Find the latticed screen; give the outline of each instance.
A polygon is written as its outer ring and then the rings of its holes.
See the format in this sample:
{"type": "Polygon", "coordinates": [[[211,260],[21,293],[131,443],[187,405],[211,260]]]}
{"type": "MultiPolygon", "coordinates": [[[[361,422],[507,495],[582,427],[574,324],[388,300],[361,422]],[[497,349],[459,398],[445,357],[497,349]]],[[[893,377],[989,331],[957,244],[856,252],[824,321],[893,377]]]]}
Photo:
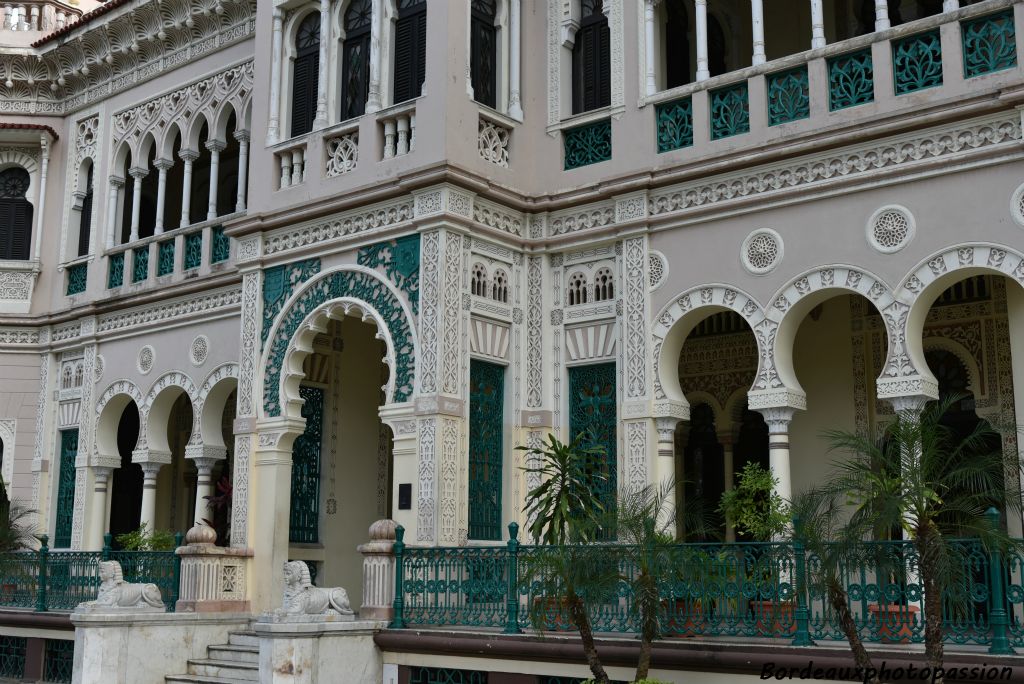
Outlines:
{"type": "Polygon", "coordinates": [[[607,511],[615,510],[617,483],[617,423],[616,368],[614,363],[571,367],[569,371],[569,384],[570,394],[569,417],[571,438],[583,433],[583,446],[603,446],[605,451],[601,471],[605,478],[599,485],[601,496],[607,511]]]}
{"type": "Polygon", "coordinates": [[[409,684],[487,684],[489,675],[485,672],[461,670],[446,668],[412,667],[410,674],[409,684]]]}
{"type": "Polygon", "coordinates": [[[44,681],[49,683],[68,684],[72,681],[74,650],[74,640],[46,639],[44,649],[44,681]]]}
{"type": "Polygon", "coordinates": [[[75,490],[75,464],[78,448],[78,429],[61,431],[61,444],[56,511],[56,519],[53,543],[54,548],[69,548],[71,544],[73,513],[75,490]]]}
{"type": "Polygon", "coordinates": [[[502,465],[505,367],[499,365],[473,359],[470,368],[470,437],[469,460],[469,538],[476,540],[501,540],[502,465]]]}
{"type": "Polygon", "coordinates": [[[323,423],[324,393],[322,389],[303,385],[300,389],[300,395],[303,399],[302,415],[306,420],[305,432],[295,440],[293,447],[293,460],[291,480],[291,499],[289,533],[289,541],[295,543],[318,543],[320,467],[323,423]]]}
{"type": "Polygon", "coordinates": [[[20,679],[24,677],[27,646],[27,639],[23,637],[0,636],[0,677],[15,679],[20,679]]]}

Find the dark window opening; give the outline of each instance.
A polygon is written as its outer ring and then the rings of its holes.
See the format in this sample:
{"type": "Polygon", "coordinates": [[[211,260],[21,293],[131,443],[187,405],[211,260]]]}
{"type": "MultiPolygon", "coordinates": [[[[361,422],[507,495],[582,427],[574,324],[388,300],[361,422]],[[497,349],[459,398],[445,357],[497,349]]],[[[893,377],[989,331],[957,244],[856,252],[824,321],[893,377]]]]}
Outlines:
{"type": "Polygon", "coordinates": [[[353,0],[346,11],[344,21],[345,37],[342,48],[341,112],[340,119],[345,120],[360,116],[365,113],[366,100],[368,96],[370,49],[371,0],[353,0]]]}
{"type": "Polygon", "coordinates": [[[293,67],[291,124],[291,136],[294,137],[311,132],[316,114],[318,93],[320,38],[320,13],[312,12],[300,23],[296,36],[295,46],[296,50],[293,67]]]}
{"type": "Polygon", "coordinates": [[[395,28],[394,104],[418,97],[422,91],[422,85],[425,78],[426,54],[426,0],[398,0],[398,17],[395,28]]]}
{"type": "Polygon", "coordinates": [[[33,209],[26,196],[30,183],[30,177],[27,171],[19,167],[13,167],[0,172],[0,259],[25,260],[30,259],[30,249],[33,209]]]}
{"type": "Polygon", "coordinates": [[[86,175],[85,188],[81,204],[80,214],[77,257],[85,256],[89,251],[93,206],[94,202],[93,197],[93,166],[90,162],[86,175]]]}
{"type": "Polygon", "coordinates": [[[495,25],[497,7],[496,0],[472,0],[470,45],[471,51],[471,79],[475,101],[493,108],[497,107],[497,29],[495,25]]]}
{"type": "Polygon", "coordinates": [[[607,19],[604,13],[602,0],[583,0],[580,26],[575,37],[572,60],[572,110],[574,114],[604,107],[610,105],[610,32],[607,19]]]}
{"type": "Polygon", "coordinates": [[[665,71],[666,79],[665,88],[669,89],[690,83],[692,78],[690,61],[689,24],[688,9],[684,3],[679,2],[665,4],[666,19],[664,35],[665,71]]]}

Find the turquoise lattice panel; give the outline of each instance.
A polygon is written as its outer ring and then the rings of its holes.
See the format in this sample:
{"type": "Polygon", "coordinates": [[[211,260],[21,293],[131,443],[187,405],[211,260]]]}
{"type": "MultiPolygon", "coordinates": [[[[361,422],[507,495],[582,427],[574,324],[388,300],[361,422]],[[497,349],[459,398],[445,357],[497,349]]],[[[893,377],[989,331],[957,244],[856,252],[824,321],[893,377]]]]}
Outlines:
{"type": "Polygon", "coordinates": [[[501,516],[502,510],[503,459],[504,387],[505,366],[473,359],[470,363],[470,409],[469,480],[468,484],[469,502],[469,538],[475,540],[501,541],[502,536],[501,516]]]}
{"type": "Polygon", "coordinates": [[[412,667],[410,674],[410,684],[487,684],[489,675],[485,672],[445,668],[412,667]]]}
{"type": "Polygon", "coordinates": [[[715,140],[750,132],[748,88],[746,82],[710,92],[711,119],[711,139],[715,140]]]}
{"type": "Polygon", "coordinates": [[[611,120],[603,120],[563,131],[564,149],[564,169],[569,170],[596,163],[611,160],[612,156],[611,120]]]}
{"type": "Polygon", "coordinates": [[[122,286],[124,282],[125,256],[123,252],[109,256],[108,264],[108,274],[107,285],[108,289],[116,288],[122,286]]]}
{"type": "Polygon", "coordinates": [[[617,415],[616,368],[614,363],[570,367],[569,372],[569,425],[571,438],[575,439],[578,435],[584,434],[584,446],[603,446],[605,451],[602,471],[606,479],[600,483],[601,497],[608,512],[614,510],[617,498],[617,415]]]}
{"type": "Polygon", "coordinates": [[[657,152],[661,153],[692,146],[693,142],[693,123],[692,98],[688,97],[659,105],[656,108],[657,140],[657,152]]]}
{"type": "Polygon", "coordinates": [[[928,88],[940,86],[943,82],[942,73],[942,59],[939,32],[938,29],[925,33],[909,36],[893,42],[892,49],[895,94],[900,95],[928,88]]]}
{"type": "Polygon", "coordinates": [[[873,65],[870,48],[860,51],[839,56],[828,61],[830,110],[837,110],[872,102],[874,98],[873,65]]]}
{"type": "Polygon", "coordinates": [[[54,548],[67,548],[71,546],[72,525],[75,491],[75,463],[78,451],[78,429],[60,431],[60,456],[55,528],[53,543],[54,548]]]}
{"type": "Polygon", "coordinates": [[[968,78],[1012,68],[1017,65],[1017,59],[1013,10],[1009,9],[1002,12],[965,21],[961,23],[964,70],[964,76],[968,78]]]}
{"type": "Polygon", "coordinates": [[[218,226],[212,229],[211,234],[211,263],[219,263],[228,260],[230,256],[230,239],[225,233],[223,227],[218,226]]]}
{"type": "Polygon", "coordinates": [[[82,293],[86,290],[87,283],[88,263],[83,263],[72,266],[67,269],[68,274],[67,295],[70,296],[82,293]]]}
{"type": "Polygon", "coordinates": [[[304,400],[302,415],[307,421],[303,434],[297,437],[293,445],[289,529],[289,541],[295,543],[319,543],[319,516],[321,448],[323,429],[324,391],[319,388],[301,385],[299,394],[304,400]]]}
{"type": "Polygon", "coordinates": [[[808,118],[810,114],[810,103],[809,86],[807,65],[793,69],[767,75],[767,100],[769,125],[772,126],[808,118]]]}
{"type": "Polygon", "coordinates": [[[202,261],[202,232],[196,232],[184,236],[183,257],[183,270],[189,270],[199,268],[202,261]]]}
{"type": "Polygon", "coordinates": [[[144,281],[149,278],[149,246],[132,249],[133,258],[132,265],[132,283],[144,281]]]}
{"type": "Polygon", "coordinates": [[[174,270],[175,250],[175,244],[173,239],[159,243],[158,250],[157,276],[163,276],[171,274],[174,270]]]}

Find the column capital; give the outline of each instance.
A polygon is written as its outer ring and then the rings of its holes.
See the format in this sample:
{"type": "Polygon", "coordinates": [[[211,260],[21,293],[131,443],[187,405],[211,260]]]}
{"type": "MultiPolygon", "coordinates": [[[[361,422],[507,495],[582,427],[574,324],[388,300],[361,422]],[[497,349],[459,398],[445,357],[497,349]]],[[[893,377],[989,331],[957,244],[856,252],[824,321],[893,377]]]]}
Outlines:
{"type": "Polygon", "coordinates": [[[153,166],[160,171],[166,171],[171,169],[174,165],[173,159],[161,158],[154,159],[153,166]]]}
{"type": "Polygon", "coordinates": [[[132,462],[141,465],[145,471],[147,465],[152,465],[161,466],[170,464],[172,459],[171,453],[147,448],[133,450],[132,456],[132,462]]]}
{"type": "Polygon", "coordinates": [[[247,143],[251,141],[251,131],[245,130],[236,130],[233,135],[237,141],[247,143]]]}
{"type": "Polygon", "coordinates": [[[109,185],[119,188],[123,187],[126,181],[126,179],[122,176],[113,175],[109,177],[109,185]]]}
{"type": "Polygon", "coordinates": [[[776,407],[760,408],[755,410],[761,413],[769,429],[769,434],[784,434],[788,433],[788,427],[795,413],[795,409],[791,407],[785,406],[783,407],[776,407]]]}
{"type": "Polygon", "coordinates": [[[213,139],[214,140],[209,140],[205,143],[205,147],[212,152],[216,151],[217,152],[223,151],[226,147],[226,142],[224,141],[213,139]]]}
{"type": "Polygon", "coordinates": [[[94,465],[92,468],[95,479],[98,485],[101,482],[106,483],[115,468],[107,465],[94,465]]]}
{"type": "Polygon", "coordinates": [[[184,457],[187,459],[197,461],[197,467],[200,460],[208,460],[214,462],[225,459],[227,454],[226,447],[211,446],[200,443],[187,444],[185,448],[184,457]]]}
{"type": "Polygon", "coordinates": [[[161,468],[166,464],[162,463],[149,461],[139,464],[143,471],[145,480],[155,480],[161,468]]]}
{"type": "Polygon", "coordinates": [[[179,158],[186,162],[194,162],[199,156],[199,152],[195,150],[189,149],[181,149],[178,153],[179,158]]]}
{"type": "Polygon", "coordinates": [[[129,174],[136,180],[140,181],[145,178],[149,175],[149,169],[141,167],[131,167],[129,170],[129,174]]]}
{"type": "Polygon", "coordinates": [[[912,413],[919,417],[927,402],[935,398],[921,394],[903,395],[887,398],[897,415],[908,413],[912,413]]]}

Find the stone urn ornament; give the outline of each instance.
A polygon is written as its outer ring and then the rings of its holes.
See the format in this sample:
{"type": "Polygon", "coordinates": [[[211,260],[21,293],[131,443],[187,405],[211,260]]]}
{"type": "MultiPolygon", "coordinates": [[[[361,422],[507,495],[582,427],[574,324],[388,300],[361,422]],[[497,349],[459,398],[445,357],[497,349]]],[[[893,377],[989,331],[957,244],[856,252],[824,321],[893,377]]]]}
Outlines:
{"type": "Polygon", "coordinates": [[[75,612],[122,612],[126,613],[141,612],[165,612],[166,610],[159,588],[153,583],[129,583],[124,581],[122,569],[118,561],[100,561],[99,566],[99,575],[101,582],[96,600],[79,604],[75,612]]]}
{"type": "Polygon", "coordinates": [[[274,618],[279,621],[338,621],[353,620],[354,612],[351,608],[346,590],[340,587],[324,588],[313,586],[308,567],[304,561],[289,561],[284,564],[284,584],[283,607],[273,612],[274,618]]]}

